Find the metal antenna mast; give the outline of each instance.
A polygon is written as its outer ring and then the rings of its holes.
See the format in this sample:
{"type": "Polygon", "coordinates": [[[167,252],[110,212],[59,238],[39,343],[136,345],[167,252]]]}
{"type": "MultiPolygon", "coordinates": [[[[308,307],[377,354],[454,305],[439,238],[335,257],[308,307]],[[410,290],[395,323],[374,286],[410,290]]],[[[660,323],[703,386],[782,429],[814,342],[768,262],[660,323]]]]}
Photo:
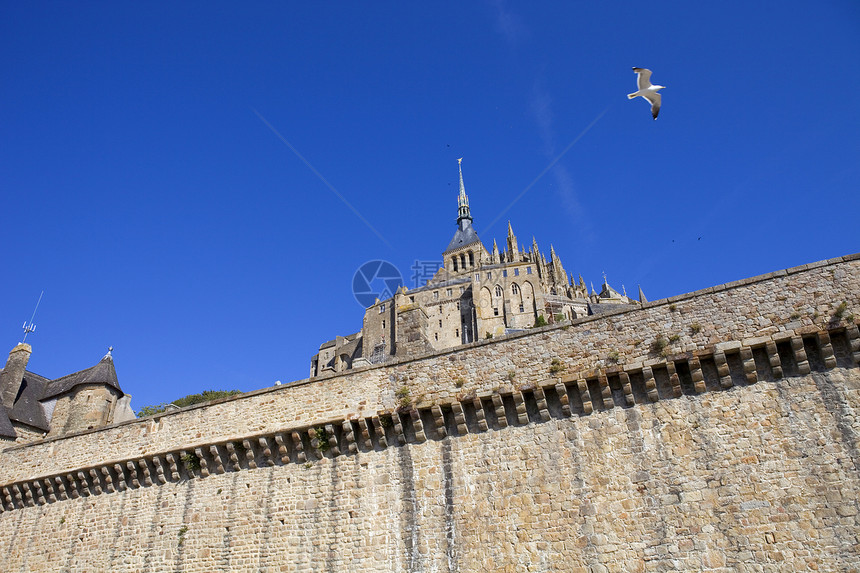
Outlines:
{"type": "Polygon", "coordinates": [[[42,291],[38,300],[36,306],[29,322],[25,322],[23,326],[24,333],[24,337],[21,343],[24,343],[28,334],[36,330],[36,326],[33,322],[35,315],[42,298],[44,291],[42,291]]]}

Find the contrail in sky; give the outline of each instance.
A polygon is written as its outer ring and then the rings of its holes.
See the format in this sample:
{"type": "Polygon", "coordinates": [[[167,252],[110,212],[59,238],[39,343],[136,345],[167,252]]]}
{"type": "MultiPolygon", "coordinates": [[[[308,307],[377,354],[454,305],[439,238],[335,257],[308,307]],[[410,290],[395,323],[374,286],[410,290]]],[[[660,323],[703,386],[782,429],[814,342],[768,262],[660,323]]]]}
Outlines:
{"type": "Polygon", "coordinates": [[[331,184],[326,179],[291,143],[255,109],[251,108],[256,115],[296,156],[326,185],[355,215],[382,241],[389,247],[393,249],[393,247],[373,226],[335,187],[331,184]]]}
{"type": "Polygon", "coordinates": [[[611,104],[609,105],[565,148],[561,153],[557,155],[537,177],[525,188],[519,194],[504,210],[481,231],[485,232],[501,219],[545,174],[587,133],[607,112],[611,108],[611,104]]]}

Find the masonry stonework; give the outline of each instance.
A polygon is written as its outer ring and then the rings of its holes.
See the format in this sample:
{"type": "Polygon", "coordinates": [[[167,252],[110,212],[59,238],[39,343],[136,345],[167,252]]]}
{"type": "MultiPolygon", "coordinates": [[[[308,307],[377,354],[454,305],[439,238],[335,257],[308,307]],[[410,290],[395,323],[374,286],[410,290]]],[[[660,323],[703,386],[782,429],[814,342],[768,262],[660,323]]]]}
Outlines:
{"type": "Polygon", "coordinates": [[[626,571],[860,571],[860,418],[857,411],[860,400],[860,257],[854,254],[609,313],[478,342],[417,358],[358,368],[142,419],[5,448],[0,466],[1,570],[6,571],[626,571]]]}

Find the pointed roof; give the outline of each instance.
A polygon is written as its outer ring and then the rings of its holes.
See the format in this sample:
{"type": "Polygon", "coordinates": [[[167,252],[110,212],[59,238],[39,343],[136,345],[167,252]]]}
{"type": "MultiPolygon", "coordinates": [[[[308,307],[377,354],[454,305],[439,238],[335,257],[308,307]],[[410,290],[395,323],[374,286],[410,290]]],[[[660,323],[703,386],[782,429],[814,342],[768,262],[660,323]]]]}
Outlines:
{"type": "Polygon", "coordinates": [[[639,302],[642,303],[648,302],[647,298],[646,298],[640,284],[639,289],[639,302]]]}
{"type": "Polygon", "coordinates": [[[458,228],[448,246],[442,254],[446,254],[459,248],[474,244],[480,244],[480,240],[476,232],[472,226],[472,219],[469,206],[468,197],[465,192],[461,164],[462,158],[458,159],[459,175],[458,216],[457,222],[458,228]]]}
{"type": "Polygon", "coordinates": [[[41,399],[43,400],[63,394],[71,390],[77,386],[87,384],[99,384],[112,387],[122,393],[117,377],[112,357],[110,353],[103,357],[99,363],[92,367],[78,372],[67,375],[49,382],[41,399]]]}
{"type": "Polygon", "coordinates": [[[478,243],[480,244],[480,240],[474,228],[469,225],[464,229],[459,227],[443,254],[446,254],[459,248],[473,244],[478,243]]]}

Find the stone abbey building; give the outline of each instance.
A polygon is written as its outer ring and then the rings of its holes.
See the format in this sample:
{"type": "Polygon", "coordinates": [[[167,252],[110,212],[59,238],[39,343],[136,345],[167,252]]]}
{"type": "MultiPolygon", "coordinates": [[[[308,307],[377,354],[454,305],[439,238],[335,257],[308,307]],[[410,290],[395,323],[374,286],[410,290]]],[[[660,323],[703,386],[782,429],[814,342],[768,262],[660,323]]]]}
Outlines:
{"type": "Polygon", "coordinates": [[[633,305],[646,301],[640,288],[638,301],[611,288],[604,277],[601,292],[589,292],[581,275],[576,282],[566,271],[552,245],[548,258],[540,250],[534,237],[529,251],[520,246],[509,222],[505,251],[500,251],[495,239],[491,251],[485,248],[472,224],[472,217],[460,166],[457,227],[452,239],[442,254],[444,265],[424,286],[411,290],[402,287],[390,298],[376,302],[366,310],[361,331],[323,343],[311,361],[310,376],[315,377],[327,372],[339,372],[363,365],[385,362],[390,357],[412,357],[546,324],[568,321],[624,305],[633,305]]]}

